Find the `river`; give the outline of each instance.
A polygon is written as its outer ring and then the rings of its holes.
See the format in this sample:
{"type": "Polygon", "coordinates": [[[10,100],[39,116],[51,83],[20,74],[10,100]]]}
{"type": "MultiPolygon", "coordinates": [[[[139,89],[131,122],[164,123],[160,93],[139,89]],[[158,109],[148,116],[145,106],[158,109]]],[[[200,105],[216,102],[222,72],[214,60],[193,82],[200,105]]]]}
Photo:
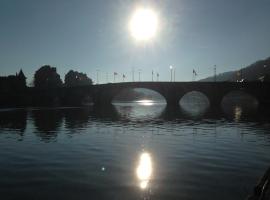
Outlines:
{"type": "Polygon", "coordinates": [[[66,108],[46,108],[4,109],[0,110],[0,199],[7,200],[20,199],[37,200],[58,199],[72,200],[89,199],[175,199],[195,200],[226,199],[234,200],[245,199],[251,192],[260,177],[270,165],[270,127],[269,116],[257,111],[247,111],[241,107],[235,107],[226,111],[214,111],[193,107],[189,111],[185,109],[167,109],[165,103],[144,101],[142,102],[119,103],[109,107],[97,108],[93,106],[66,108]]]}

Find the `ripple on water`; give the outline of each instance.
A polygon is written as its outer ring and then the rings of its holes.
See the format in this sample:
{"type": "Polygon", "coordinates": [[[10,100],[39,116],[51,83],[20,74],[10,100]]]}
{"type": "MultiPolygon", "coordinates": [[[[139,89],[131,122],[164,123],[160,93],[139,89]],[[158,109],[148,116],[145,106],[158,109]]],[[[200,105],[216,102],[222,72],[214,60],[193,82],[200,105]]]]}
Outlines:
{"type": "Polygon", "coordinates": [[[112,198],[119,199],[126,197],[130,199],[148,198],[169,199],[244,199],[268,166],[270,162],[270,135],[268,117],[261,116],[259,121],[242,120],[236,121],[227,118],[221,114],[215,115],[208,115],[204,118],[193,118],[181,115],[180,111],[172,116],[156,106],[145,109],[140,107],[140,113],[135,110],[139,107],[131,104],[126,109],[123,104],[120,110],[110,108],[108,112],[102,113],[93,108],[77,108],[14,110],[4,110],[0,115],[0,173],[1,199],[24,197],[43,199],[55,198],[64,199],[83,199],[93,197],[104,199],[112,198]],[[135,171],[138,163],[138,156],[145,151],[149,152],[152,158],[153,176],[149,184],[149,190],[143,191],[138,187],[135,171]],[[154,109],[152,113],[146,115],[142,114],[150,111],[154,109]]]}

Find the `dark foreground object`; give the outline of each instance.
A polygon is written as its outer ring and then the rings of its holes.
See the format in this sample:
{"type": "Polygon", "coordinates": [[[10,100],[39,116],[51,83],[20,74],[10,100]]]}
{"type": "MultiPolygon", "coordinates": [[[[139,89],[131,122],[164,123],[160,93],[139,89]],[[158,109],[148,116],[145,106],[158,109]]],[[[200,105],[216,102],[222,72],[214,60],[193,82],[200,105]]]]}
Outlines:
{"type": "Polygon", "coordinates": [[[260,180],[258,184],[254,189],[252,196],[250,196],[246,199],[249,200],[270,200],[270,168],[269,168],[264,175],[260,180]]]}

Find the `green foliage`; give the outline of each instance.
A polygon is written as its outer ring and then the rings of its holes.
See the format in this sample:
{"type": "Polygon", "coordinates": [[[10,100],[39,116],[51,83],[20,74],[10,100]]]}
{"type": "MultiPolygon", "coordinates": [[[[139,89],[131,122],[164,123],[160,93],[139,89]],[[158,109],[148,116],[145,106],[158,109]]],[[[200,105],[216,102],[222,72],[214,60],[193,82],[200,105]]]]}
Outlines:
{"type": "Polygon", "coordinates": [[[71,70],[65,75],[65,85],[68,86],[79,86],[92,85],[93,82],[92,81],[86,74],[71,70]]]}
{"type": "Polygon", "coordinates": [[[49,66],[51,65],[46,65],[44,66],[43,66],[35,72],[34,77],[34,85],[35,87],[44,88],[48,88],[59,87],[63,84],[59,74],[57,72],[56,68],[49,66]]]}

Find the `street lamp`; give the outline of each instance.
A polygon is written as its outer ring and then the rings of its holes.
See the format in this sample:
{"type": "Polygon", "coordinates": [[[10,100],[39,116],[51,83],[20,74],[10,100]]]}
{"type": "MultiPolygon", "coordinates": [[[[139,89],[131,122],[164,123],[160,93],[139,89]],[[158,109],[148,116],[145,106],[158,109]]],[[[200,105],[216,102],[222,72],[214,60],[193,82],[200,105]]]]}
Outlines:
{"type": "Polygon", "coordinates": [[[214,65],[214,82],[216,82],[216,65],[214,65]]]}
{"type": "Polygon", "coordinates": [[[170,81],[172,82],[173,78],[173,73],[172,75],[173,71],[173,66],[170,65],[170,69],[171,77],[170,81]]]}
{"type": "Polygon", "coordinates": [[[134,68],[132,68],[132,82],[134,82],[134,68]]]}
{"type": "Polygon", "coordinates": [[[175,83],[175,80],[176,70],[175,67],[173,73],[174,71],[174,79],[173,77],[174,81],[175,83]]]}
{"type": "Polygon", "coordinates": [[[99,70],[97,70],[97,75],[96,73],[97,77],[96,80],[96,84],[99,84],[99,70]]]}
{"type": "Polygon", "coordinates": [[[141,80],[141,70],[140,68],[138,72],[139,78],[139,83],[141,80]]]}

